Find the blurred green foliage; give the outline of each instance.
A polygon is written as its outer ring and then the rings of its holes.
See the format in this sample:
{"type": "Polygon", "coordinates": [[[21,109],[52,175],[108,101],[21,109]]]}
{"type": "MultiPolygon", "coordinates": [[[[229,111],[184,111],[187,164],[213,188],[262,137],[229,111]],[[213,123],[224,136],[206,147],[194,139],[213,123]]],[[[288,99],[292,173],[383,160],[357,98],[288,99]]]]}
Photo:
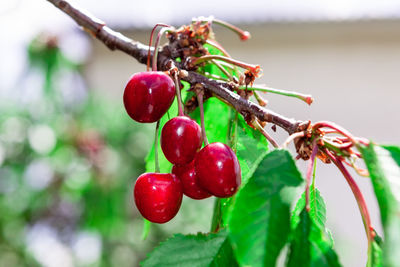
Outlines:
{"type": "Polygon", "coordinates": [[[93,92],[80,92],[80,98],[69,102],[60,88],[77,88],[83,66],[77,65],[65,58],[57,46],[57,38],[39,37],[32,42],[28,50],[29,65],[24,76],[33,74],[41,76],[41,98],[14,102],[0,102],[0,266],[62,266],[103,266],[136,266],[154,246],[174,232],[190,232],[208,229],[212,204],[210,200],[197,202],[185,199],[179,215],[170,223],[163,225],[152,225],[148,239],[140,240],[144,222],[134,205],[132,191],[135,179],[145,170],[144,159],[153,142],[155,124],[137,124],[127,116],[121,100],[115,103],[111,100],[100,97],[93,92]],[[68,75],[79,78],[67,80],[60,76],[68,75]]]}

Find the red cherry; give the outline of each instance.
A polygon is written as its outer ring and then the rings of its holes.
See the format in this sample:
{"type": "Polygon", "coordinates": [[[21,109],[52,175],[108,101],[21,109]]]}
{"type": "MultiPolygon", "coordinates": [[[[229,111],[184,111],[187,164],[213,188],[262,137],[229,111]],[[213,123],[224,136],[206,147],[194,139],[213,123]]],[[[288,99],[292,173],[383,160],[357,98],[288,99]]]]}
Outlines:
{"type": "Polygon", "coordinates": [[[230,197],[236,192],[241,182],[241,172],[239,163],[235,154],[230,147],[222,143],[216,142],[218,143],[212,143],[206,146],[201,150],[197,154],[195,158],[195,169],[199,186],[215,196],[222,198],[230,197]]]}
{"type": "Polygon", "coordinates": [[[166,73],[153,71],[154,72],[142,72],[134,74],[126,85],[123,97],[125,108],[129,116],[136,121],[140,122],[149,123],[158,121],[167,111],[173,102],[175,94],[175,86],[173,81],[166,73]]]}
{"type": "Polygon", "coordinates": [[[193,199],[202,199],[210,197],[211,195],[198,186],[196,179],[196,175],[194,165],[194,161],[193,161],[188,164],[182,165],[174,165],[172,169],[172,173],[176,175],[181,181],[183,186],[183,193],[187,196],[193,199]]]}
{"type": "Polygon", "coordinates": [[[164,223],[169,221],[176,215],[180,208],[183,195],[182,190],[182,182],[173,174],[149,173],[144,173],[138,177],[134,187],[134,197],[137,208],[144,218],[155,223],[164,223]]]}
{"type": "Polygon", "coordinates": [[[194,158],[197,151],[201,148],[202,142],[202,138],[201,129],[197,122],[188,117],[184,116],[178,116],[168,121],[164,126],[161,133],[161,147],[165,156],[171,163],[176,164],[185,164],[191,162],[194,158]]]}

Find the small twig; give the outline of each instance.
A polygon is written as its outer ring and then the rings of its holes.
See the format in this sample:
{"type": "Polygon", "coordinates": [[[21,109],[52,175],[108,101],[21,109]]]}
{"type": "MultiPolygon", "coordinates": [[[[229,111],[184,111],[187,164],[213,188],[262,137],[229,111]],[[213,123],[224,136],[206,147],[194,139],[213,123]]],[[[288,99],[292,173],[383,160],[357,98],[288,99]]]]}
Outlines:
{"type": "Polygon", "coordinates": [[[288,144],[294,140],[294,139],[304,137],[305,135],[304,131],[300,132],[297,132],[293,134],[290,135],[285,141],[282,145],[282,148],[287,148],[288,144]]]}
{"type": "Polygon", "coordinates": [[[255,128],[262,133],[267,140],[276,148],[279,148],[279,146],[275,140],[274,140],[272,136],[269,135],[266,131],[259,123],[255,118],[252,123],[255,128]]]}
{"type": "Polygon", "coordinates": [[[258,85],[254,85],[250,87],[241,86],[238,88],[243,89],[244,89],[256,91],[266,92],[280,95],[297,98],[305,102],[309,105],[311,105],[314,100],[312,96],[310,95],[302,94],[297,92],[284,90],[268,87],[258,85]]]}
{"type": "Polygon", "coordinates": [[[209,40],[209,39],[205,42],[208,44],[212,46],[220,51],[225,55],[223,56],[230,57],[231,57],[229,53],[215,40],[209,40]]]}
{"type": "Polygon", "coordinates": [[[266,107],[265,106],[267,105],[268,101],[261,97],[258,93],[259,92],[254,91],[254,95],[256,99],[260,106],[266,107]]]}
{"type": "Polygon", "coordinates": [[[220,64],[215,60],[211,60],[211,62],[217,66],[221,71],[222,72],[227,76],[230,81],[234,80],[233,79],[233,76],[220,64]]]}

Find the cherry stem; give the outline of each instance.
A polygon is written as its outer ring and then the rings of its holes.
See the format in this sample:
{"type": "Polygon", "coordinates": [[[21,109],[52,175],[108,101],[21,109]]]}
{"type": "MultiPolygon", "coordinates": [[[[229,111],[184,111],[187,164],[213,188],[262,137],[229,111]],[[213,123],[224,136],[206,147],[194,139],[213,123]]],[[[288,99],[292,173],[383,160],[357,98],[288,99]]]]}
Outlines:
{"type": "Polygon", "coordinates": [[[175,84],[176,93],[178,104],[178,115],[180,116],[184,116],[182,100],[181,99],[181,92],[180,85],[178,77],[178,72],[175,72],[174,76],[175,84]]]}
{"type": "Polygon", "coordinates": [[[261,126],[257,120],[258,119],[254,119],[252,123],[253,126],[264,135],[264,136],[275,148],[279,148],[279,146],[275,140],[274,140],[272,136],[270,136],[266,130],[261,126]]]}
{"type": "Polygon", "coordinates": [[[233,76],[220,64],[215,60],[212,60],[210,61],[220,69],[222,73],[226,75],[231,82],[233,80],[233,76]]]}
{"type": "Polygon", "coordinates": [[[223,48],[221,44],[220,44],[215,40],[209,40],[209,39],[205,42],[208,44],[219,50],[223,53],[223,55],[227,57],[231,57],[229,53],[223,48]]]}
{"type": "Polygon", "coordinates": [[[160,30],[157,36],[156,41],[154,47],[154,52],[152,64],[152,69],[153,71],[157,71],[157,67],[158,49],[161,38],[166,31],[171,31],[171,27],[169,26],[170,27],[165,27],[160,30]]]}
{"type": "MultiPolygon", "coordinates": [[[[247,90],[266,92],[281,95],[290,97],[294,97],[299,99],[305,102],[309,105],[311,105],[314,100],[312,96],[311,95],[303,94],[294,91],[290,91],[279,89],[258,85],[254,85],[250,87],[247,87],[247,90]]],[[[245,86],[241,86],[238,88],[242,89],[246,89],[246,87],[245,86]]]]}
{"type": "Polygon", "coordinates": [[[157,23],[153,28],[150,35],[150,38],[148,50],[147,62],[147,66],[146,70],[149,71],[150,71],[150,64],[151,52],[152,42],[155,30],[156,30],[156,28],[160,26],[165,27],[170,27],[169,25],[161,23],[157,23]]]}
{"type": "Polygon", "coordinates": [[[260,72],[261,69],[259,65],[255,65],[246,63],[235,59],[219,55],[206,55],[196,58],[193,63],[195,65],[196,65],[206,61],[213,60],[220,60],[234,65],[250,71],[256,75],[260,72]]]}
{"type": "Polygon", "coordinates": [[[204,92],[199,90],[197,93],[197,98],[200,110],[201,125],[203,140],[204,140],[204,144],[207,145],[209,144],[206,134],[205,128],[204,117],[204,113],[203,100],[204,92]]]}
{"type": "Polygon", "coordinates": [[[313,129],[316,130],[320,128],[326,127],[334,130],[348,138],[350,142],[354,143],[352,144],[357,144],[356,138],[349,132],[345,129],[340,126],[339,126],[332,122],[326,121],[319,121],[321,122],[317,122],[313,125],[313,129]]]}
{"type": "Polygon", "coordinates": [[[159,132],[160,120],[156,122],[155,137],[155,168],[155,173],[159,173],[160,171],[159,159],[158,154],[158,138],[159,132]]]}
{"type": "Polygon", "coordinates": [[[333,155],[329,150],[325,148],[324,151],[342,173],[349,185],[357,202],[363,222],[368,242],[368,255],[371,251],[371,245],[373,241],[374,235],[369,213],[366,203],[361,191],[352,177],[348,171],[342,163],[340,159],[333,155]]]}
{"type": "Polygon", "coordinates": [[[229,82],[229,80],[228,79],[214,74],[206,73],[202,73],[202,75],[208,78],[219,81],[229,82]]]}
{"type": "Polygon", "coordinates": [[[293,134],[290,135],[285,141],[282,145],[282,148],[287,148],[288,144],[292,141],[297,138],[300,138],[305,136],[305,134],[302,130],[302,132],[297,132],[293,134]]]}
{"type": "Polygon", "coordinates": [[[353,145],[353,143],[351,142],[341,143],[341,144],[329,141],[330,140],[325,140],[323,141],[331,144],[331,145],[336,147],[341,150],[343,150],[351,148],[353,145]]]}
{"type": "Polygon", "coordinates": [[[355,158],[350,158],[350,162],[348,162],[345,160],[341,161],[344,163],[348,166],[354,169],[358,175],[362,176],[363,177],[369,177],[369,172],[365,169],[359,167],[355,164],[354,159],[355,158]]]}
{"type": "Polygon", "coordinates": [[[310,198],[309,194],[310,188],[311,178],[313,171],[315,163],[315,159],[318,151],[318,146],[316,143],[317,140],[315,139],[313,143],[313,147],[311,157],[310,157],[308,166],[306,174],[306,182],[305,193],[306,209],[308,213],[310,210],[310,198]]]}
{"type": "Polygon", "coordinates": [[[260,106],[264,107],[267,106],[268,101],[266,100],[262,97],[255,91],[252,93],[254,93],[254,97],[255,97],[260,106]]]}
{"type": "Polygon", "coordinates": [[[212,22],[219,25],[224,27],[234,32],[239,35],[239,38],[244,41],[249,39],[251,36],[249,32],[248,31],[244,31],[241,29],[231,24],[221,20],[213,18],[213,17],[206,18],[204,17],[200,17],[194,21],[207,22],[212,22]]]}

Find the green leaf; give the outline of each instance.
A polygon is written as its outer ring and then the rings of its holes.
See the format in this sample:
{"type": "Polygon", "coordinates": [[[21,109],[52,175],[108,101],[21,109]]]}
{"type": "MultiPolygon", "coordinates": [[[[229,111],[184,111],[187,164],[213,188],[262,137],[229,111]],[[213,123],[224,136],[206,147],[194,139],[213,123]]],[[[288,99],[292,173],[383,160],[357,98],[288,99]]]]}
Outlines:
{"type": "Polygon", "coordinates": [[[380,209],[381,219],[383,225],[384,231],[383,258],[383,266],[400,266],[400,169],[399,165],[400,159],[400,148],[392,146],[381,147],[375,145],[371,142],[369,146],[360,147],[361,152],[367,166],[372,182],[375,194],[377,198],[380,209]]]}
{"type": "Polygon", "coordinates": [[[375,237],[371,247],[372,250],[370,258],[368,259],[367,266],[370,267],[382,267],[383,265],[382,258],[383,260],[382,249],[382,239],[378,236],[376,232],[375,233],[375,237]]]}
{"type": "Polygon", "coordinates": [[[294,232],[290,246],[290,250],[288,259],[287,264],[288,267],[295,266],[311,266],[311,243],[309,238],[311,231],[311,223],[309,215],[304,208],[303,209],[299,216],[299,222],[296,227],[294,232]]]}
{"type": "Polygon", "coordinates": [[[262,160],[268,152],[268,143],[265,138],[260,132],[253,129],[246,123],[242,116],[239,116],[236,134],[237,134],[237,139],[236,150],[238,159],[240,164],[242,176],[242,183],[246,184],[248,180],[262,160]]]}
{"type": "MultiPolygon", "coordinates": [[[[268,152],[268,143],[265,138],[260,132],[253,129],[247,124],[241,115],[239,115],[235,112],[231,129],[231,138],[233,140],[233,147],[236,148],[236,153],[241,168],[242,180],[242,187],[246,184],[248,180],[262,160],[268,152]]],[[[229,198],[219,200],[221,203],[223,222],[225,226],[232,209],[232,207],[235,201],[235,197],[229,198]]]]}
{"type": "MultiPolygon", "coordinates": [[[[311,218],[319,229],[325,229],[326,217],[326,206],[324,201],[318,189],[314,188],[311,188],[310,193],[310,211],[309,213],[311,218]]],[[[300,214],[305,206],[305,193],[303,193],[298,201],[292,214],[291,223],[292,229],[295,229],[300,221],[300,214]]]]}
{"type": "Polygon", "coordinates": [[[148,255],[146,259],[141,264],[142,267],[159,266],[201,267],[206,266],[238,266],[233,256],[233,252],[225,231],[221,231],[215,234],[205,234],[199,233],[196,235],[186,235],[178,234],[162,243],[148,255]]]}
{"type": "Polygon", "coordinates": [[[333,249],[333,243],[329,237],[328,231],[325,227],[326,219],[326,207],[323,199],[320,193],[315,187],[310,190],[310,210],[308,213],[305,208],[305,194],[303,193],[297,203],[292,215],[291,222],[292,233],[291,236],[291,240],[287,262],[287,266],[313,266],[317,267],[322,266],[341,266],[337,255],[333,249]]]}
{"type": "Polygon", "coordinates": [[[400,167],[400,147],[394,146],[381,146],[390,152],[392,158],[396,161],[397,165],[399,165],[400,167]]]}
{"type": "Polygon", "coordinates": [[[228,229],[236,257],[241,265],[256,266],[274,266],[277,258],[281,250],[286,243],[290,230],[290,206],[293,199],[293,195],[291,189],[301,184],[303,180],[289,152],[285,150],[275,150],[265,156],[247,183],[238,193],[233,211],[229,221],[228,229]]]}

